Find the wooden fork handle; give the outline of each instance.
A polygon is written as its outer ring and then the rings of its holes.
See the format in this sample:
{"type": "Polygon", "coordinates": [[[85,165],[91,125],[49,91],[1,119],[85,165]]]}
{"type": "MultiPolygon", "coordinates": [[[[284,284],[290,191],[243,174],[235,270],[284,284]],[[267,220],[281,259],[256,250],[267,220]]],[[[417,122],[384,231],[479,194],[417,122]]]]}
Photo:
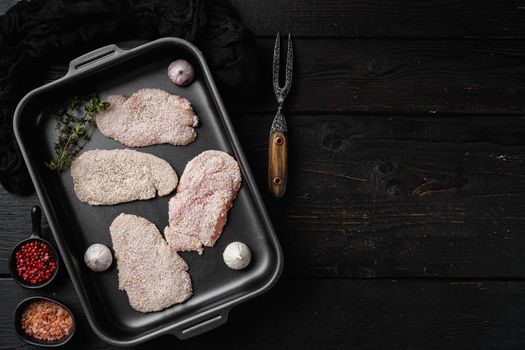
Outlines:
{"type": "Polygon", "coordinates": [[[275,198],[281,198],[286,190],[288,172],[287,159],[287,146],[288,142],[286,134],[281,131],[272,131],[269,136],[268,159],[268,183],[270,191],[275,198]]]}

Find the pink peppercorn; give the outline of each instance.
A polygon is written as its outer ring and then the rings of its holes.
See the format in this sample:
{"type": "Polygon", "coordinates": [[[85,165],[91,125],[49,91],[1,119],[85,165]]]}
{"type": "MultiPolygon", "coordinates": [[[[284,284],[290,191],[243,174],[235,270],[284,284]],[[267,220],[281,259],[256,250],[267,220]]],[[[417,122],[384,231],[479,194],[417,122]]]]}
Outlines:
{"type": "Polygon", "coordinates": [[[48,245],[42,242],[34,240],[21,246],[15,255],[16,261],[16,269],[18,276],[27,282],[34,284],[38,284],[46,281],[51,278],[56,268],[55,259],[48,245]]]}

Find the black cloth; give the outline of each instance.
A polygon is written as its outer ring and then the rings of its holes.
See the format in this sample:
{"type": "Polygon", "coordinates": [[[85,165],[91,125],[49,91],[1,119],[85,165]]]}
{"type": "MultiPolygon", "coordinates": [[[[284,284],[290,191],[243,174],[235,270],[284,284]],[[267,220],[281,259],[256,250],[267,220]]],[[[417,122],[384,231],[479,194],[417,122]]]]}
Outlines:
{"type": "Polygon", "coordinates": [[[195,43],[204,54],[219,85],[230,88],[240,88],[254,84],[258,70],[253,35],[241,22],[228,3],[224,0],[34,0],[19,2],[0,18],[0,182],[9,192],[22,194],[33,192],[33,187],[13,135],[12,120],[14,109],[23,95],[41,83],[53,58],[69,59],[102,45],[128,39],[151,39],[168,36],[184,38],[195,43]]]}

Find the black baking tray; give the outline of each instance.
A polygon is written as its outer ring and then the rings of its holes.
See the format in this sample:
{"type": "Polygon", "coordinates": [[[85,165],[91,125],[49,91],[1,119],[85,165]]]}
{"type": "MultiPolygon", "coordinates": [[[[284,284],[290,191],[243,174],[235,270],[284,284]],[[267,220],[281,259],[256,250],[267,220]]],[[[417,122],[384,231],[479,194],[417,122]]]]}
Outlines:
{"type": "MultiPolygon", "coordinates": [[[[90,324],[97,335],[105,341],[116,346],[134,345],[163,334],[171,334],[183,339],[203,333],[225,323],[230,309],[234,306],[266,291],[276,282],[281,272],[283,261],[281,249],[245,157],[203,56],[197,48],[185,40],[174,38],[163,38],[130,50],[123,50],[114,45],[105,46],[71,61],[68,72],[63,78],[32,91],[19,103],[14,116],[15,135],[63,259],[90,324]],[[51,159],[57,134],[55,120],[50,114],[71,97],[97,91],[102,98],[112,94],[129,95],[145,87],[162,89],[190,100],[200,121],[195,142],[186,146],[160,145],[136,149],[159,156],[169,162],[180,177],[187,162],[205,150],[216,149],[231,153],[239,163],[244,179],[237,198],[228,215],[228,220],[221,237],[213,248],[206,248],[202,257],[195,253],[180,253],[190,268],[194,291],[193,297],[184,303],[153,313],[140,313],[130,307],[126,293],[118,289],[117,268],[113,267],[104,273],[91,272],[84,264],[83,257],[86,248],[93,243],[101,243],[111,247],[109,227],[113,219],[122,212],[139,215],[155,223],[161,232],[168,223],[168,201],[171,196],[110,206],[92,206],[80,202],[75,196],[69,169],[60,175],[46,168],[45,162],[51,159]],[[238,271],[228,269],[222,261],[222,252],[228,243],[241,240],[251,247],[253,255],[252,263],[246,270],[238,271]],[[182,57],[192,63],[196,71],[195,81],[189,87],[177,87],[167,78],[167,68],[170,62],[182,57]]],[[[105,137],[95,128],[85,150],[127,148],[118,142],[105,137]]]]}

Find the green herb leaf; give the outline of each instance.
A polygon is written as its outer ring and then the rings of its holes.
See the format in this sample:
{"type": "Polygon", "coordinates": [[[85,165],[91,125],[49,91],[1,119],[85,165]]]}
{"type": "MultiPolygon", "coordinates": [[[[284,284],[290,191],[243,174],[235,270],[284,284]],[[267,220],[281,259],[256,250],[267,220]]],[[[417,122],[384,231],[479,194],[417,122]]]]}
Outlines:
{"type": "Polygon", "coordinates": [[[80,152],[90,139],[90,132],[95,123],[95,119],[96,113],[106,109],[110,106],[109,102],[101,101],[96,93],[92,93],[83,97],[75,96],[71,98],[67,107],[60,107],[56,115],[56,128],[59,132],[54,148],[56,156],[55,159],[45,163],[48,168],[59,173],[70,166],[75,155],[80,152]],[[82,107],[84,113],[79,115],[78,107],[82,107]]]}

